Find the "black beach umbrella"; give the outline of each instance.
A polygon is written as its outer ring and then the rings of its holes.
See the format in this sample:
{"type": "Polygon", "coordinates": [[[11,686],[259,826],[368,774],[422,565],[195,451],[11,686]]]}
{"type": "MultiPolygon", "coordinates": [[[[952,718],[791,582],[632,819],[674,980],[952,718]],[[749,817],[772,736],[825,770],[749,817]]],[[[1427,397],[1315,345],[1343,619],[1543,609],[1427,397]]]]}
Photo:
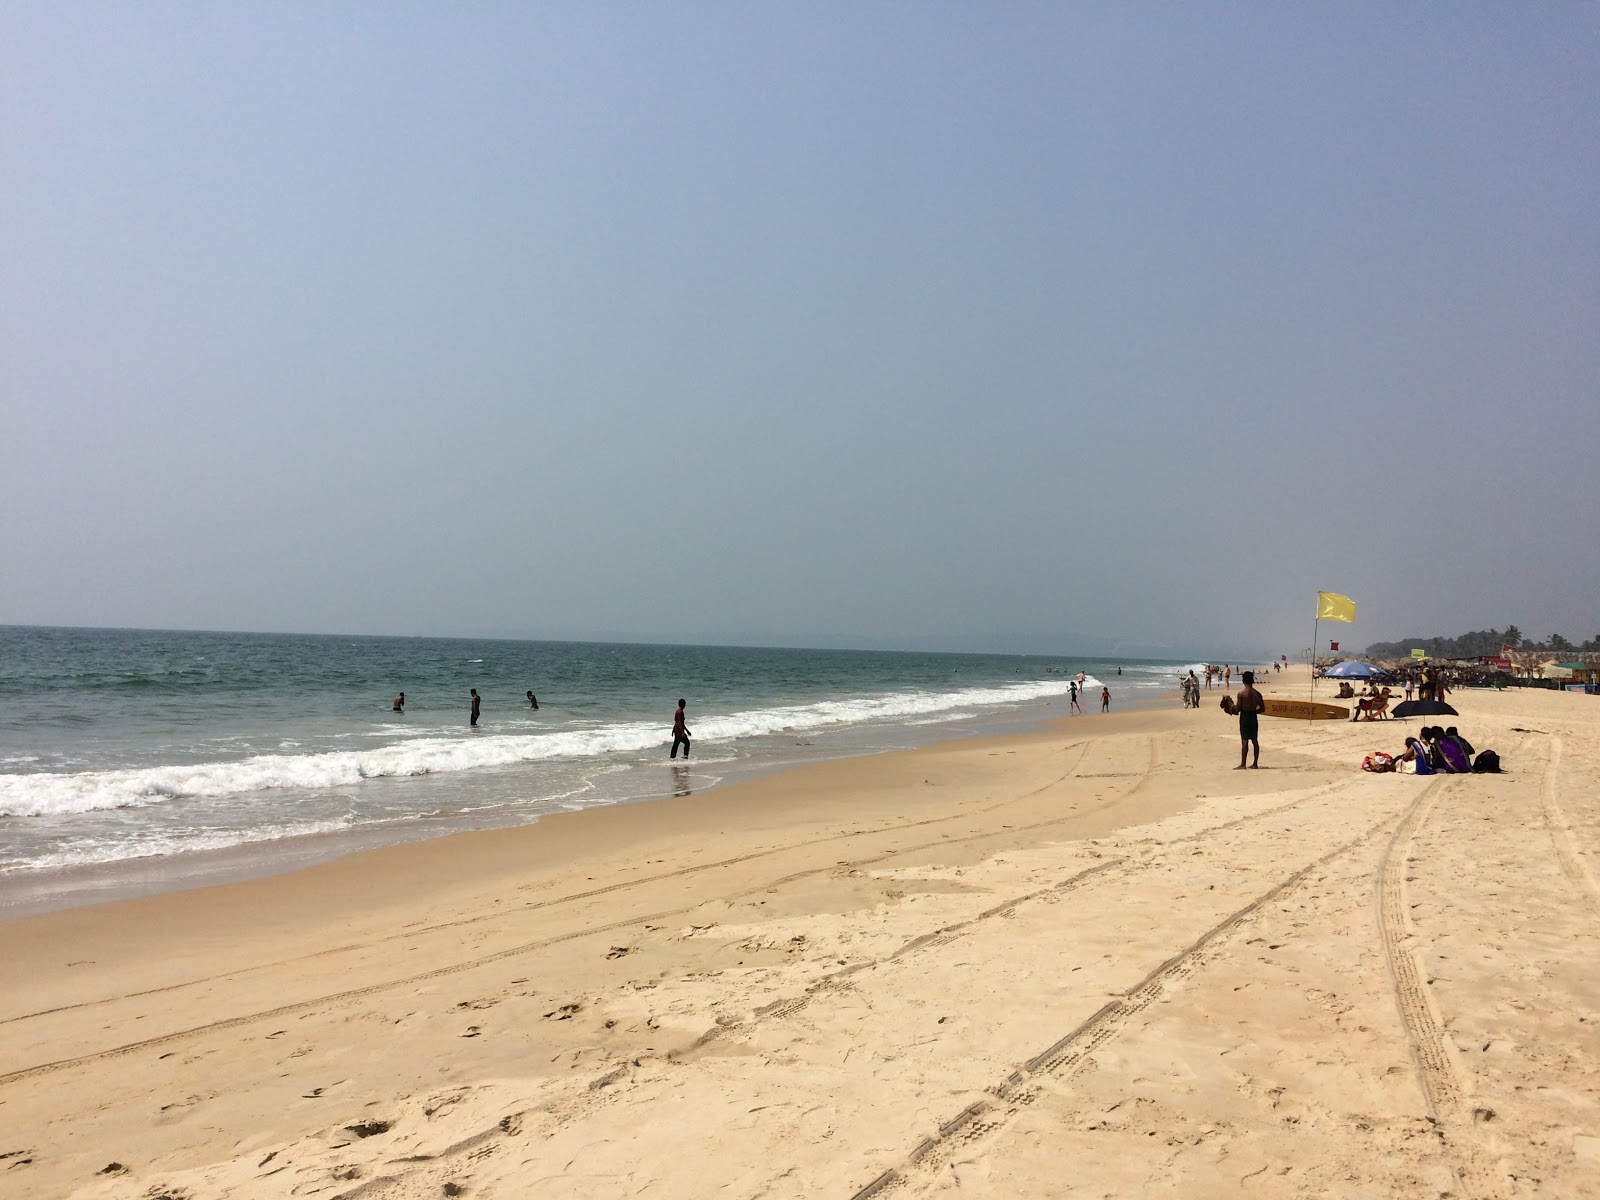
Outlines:
{"type": "Polygon", "coordinates": [[[1444,701],[1432,700],[1409,700],[1401,702],[1390,712],[1393,717],[1402,719],[1413,716],[1422,716],[1445,715],[1455,716],[1459,715],[1455,709],[1444,701]]]}

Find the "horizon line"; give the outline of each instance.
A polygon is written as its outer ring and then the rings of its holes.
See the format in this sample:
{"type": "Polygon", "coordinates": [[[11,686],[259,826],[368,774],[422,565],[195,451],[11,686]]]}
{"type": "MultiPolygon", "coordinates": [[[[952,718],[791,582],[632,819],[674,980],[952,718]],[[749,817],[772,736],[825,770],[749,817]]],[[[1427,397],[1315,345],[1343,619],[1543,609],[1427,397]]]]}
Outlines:
{"type": "Polygon", "coordinates": [[[74,631],[237,635],[250,636],[387,638],[470,641],[479,640],[610,645],[685,646],[739,649],[827,649],[850,651],[984,655],[1033,658],[1071,655],[1106,660],[1122,658],[1155,661],[1254,661],[1257,657],[1269,662],[1277,656],[1262,652],[1190,653],[1173,646],[1125,637],[1039,632],[879,635],[860,634],[662,633],[644,634],[633,631],[544,632],[489,630],[467,633],[381,632],[338,630],[187,628],[173,626],[50,624],[0,621],[0,628],[74,631]],[[1064,644],[1066,648],[1036,649],[1000,649],[997,644],[1052,642],[1064,644]],[[1113,643],[1117,645],[1071,648],[1073,642],[1113,643]]]}

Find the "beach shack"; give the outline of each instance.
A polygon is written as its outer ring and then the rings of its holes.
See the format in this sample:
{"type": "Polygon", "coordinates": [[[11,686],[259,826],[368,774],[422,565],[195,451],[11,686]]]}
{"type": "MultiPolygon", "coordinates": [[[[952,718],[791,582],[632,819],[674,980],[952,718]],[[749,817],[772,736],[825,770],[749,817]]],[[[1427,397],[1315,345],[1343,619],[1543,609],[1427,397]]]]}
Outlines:
{"type": "Polygon", "coordinates": [[[1552,676],[1564,680],[1568,690],[1583,690],[1593,693],[1596,685],[1600,683],[1600,665],[1579,661],[1549,663],[1554,669],[1565,672],[1565,676],[1552,676]]]}

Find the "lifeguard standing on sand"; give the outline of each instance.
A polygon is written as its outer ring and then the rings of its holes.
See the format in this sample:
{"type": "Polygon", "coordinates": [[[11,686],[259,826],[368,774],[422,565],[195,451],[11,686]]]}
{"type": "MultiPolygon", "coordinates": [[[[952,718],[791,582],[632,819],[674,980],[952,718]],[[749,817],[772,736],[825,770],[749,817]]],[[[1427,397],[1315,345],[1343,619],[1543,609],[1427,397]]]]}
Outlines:
{"type": "Polygon", "coordinates": [[[1254,689],[1254,673],[1246,670],[1241,676],[1243,687],[1236,701],[1225,694],[1220,705],[1226,713],[1238,715],[1241,741],[1241,761],[1236,769],[1245,769],[1247,754],[1253,746],[1254,758],[1249,765],[1251,770],[1259,767],[1259,745],[1258,734],[1259,714],[1265,710],[1264,697],[1254,689]]]}

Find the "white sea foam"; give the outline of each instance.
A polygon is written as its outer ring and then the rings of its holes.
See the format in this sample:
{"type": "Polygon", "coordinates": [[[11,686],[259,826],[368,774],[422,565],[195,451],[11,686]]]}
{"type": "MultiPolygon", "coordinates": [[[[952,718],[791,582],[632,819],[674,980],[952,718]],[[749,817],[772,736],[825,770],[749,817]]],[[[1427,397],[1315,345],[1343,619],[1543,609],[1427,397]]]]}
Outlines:
{"type": "MultiPolygon", "coordinates": [[[[158,804],[178,798],[219,798],[275,789],[319,790],[352,787],[372,779],[426,775],[537,762],[574,761],[640,753],[663,745],[663,725],[654,721],[618,723],[589,728],[500,734],[456,732],[451,736],[412,737],[383,746],[308,754],[264,754],[237,760],[78,772],[0,775],[0,816],[55,816],[158,804]]],[[[940,692],[907,692],[744,711],[689,719],[696,741],[728,744],[746,738],[865,724],[954,718],[957,712],[1040,699],[1065,692],[1066,678],[1044,682],[1017,683],[940,692]]]]}
{"type": "Polygon", "coordinates": [[[225,849],[286,838],[339,832],[349,828],[348,820],[271,824],[225,830],[161,833],[151,832],[137,838],[86,842],[69,846],[37,858],[0,862],[0,870],[22,870],[31,871],[94,866],[134,859],[225,849]]]}

